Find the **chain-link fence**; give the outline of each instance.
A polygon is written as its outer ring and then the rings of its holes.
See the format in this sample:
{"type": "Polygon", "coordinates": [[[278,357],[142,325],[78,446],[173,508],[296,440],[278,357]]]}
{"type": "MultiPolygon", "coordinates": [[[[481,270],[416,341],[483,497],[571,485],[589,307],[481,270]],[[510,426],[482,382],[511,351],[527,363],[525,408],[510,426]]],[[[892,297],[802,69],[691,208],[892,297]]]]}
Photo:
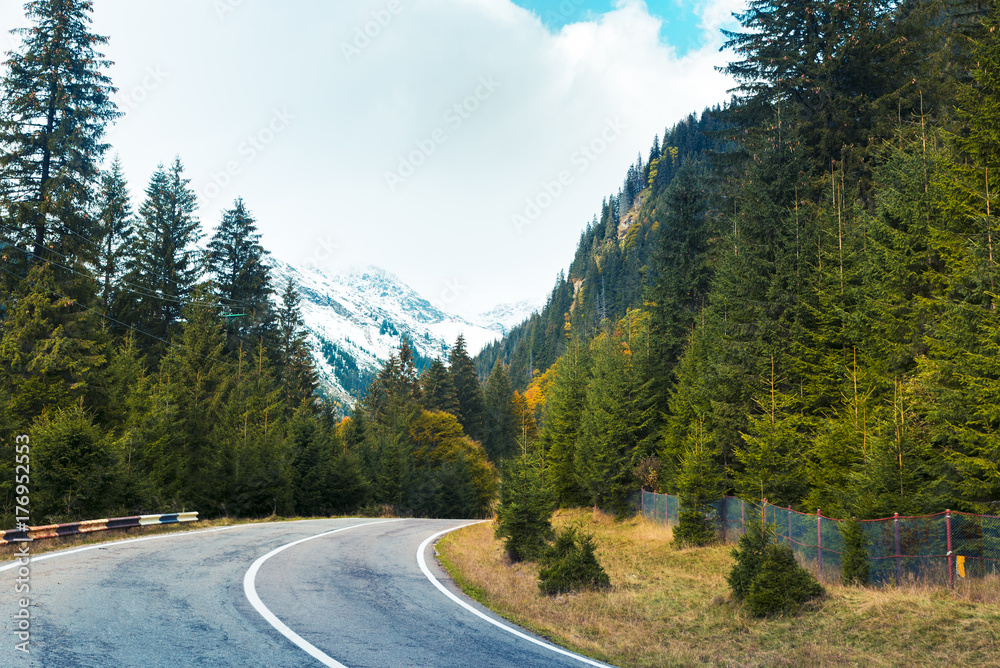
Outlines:
{"type": "MultiPolygon", "coordinates": [[[[956,578],[981,578],[989,575],[1000,576],[1000,517],[946,511],[934,515],[915,517],[895,517],[859,522],[867,539],[870,579],[873,584],[898,583],[907,581],[934,582],[953,586],[956,578]]],[[[840,576],[843,541],[839,527],[842,521],[822,516],[819,512],[813,515],[771,505],[765,500],[761,504],[749,503],[735,497],[725,497],[711,505],[709,512],[723,542],[735,542],[743,532],[749,517],[758,514],[776,529],[779,540],[790,545],[801,563],[822,579],[834,580],[840,576]]],[[[642,491],[641,512],[649,520],[669,526],[677,526],[681,506],[678,497],[642,491]]]]}

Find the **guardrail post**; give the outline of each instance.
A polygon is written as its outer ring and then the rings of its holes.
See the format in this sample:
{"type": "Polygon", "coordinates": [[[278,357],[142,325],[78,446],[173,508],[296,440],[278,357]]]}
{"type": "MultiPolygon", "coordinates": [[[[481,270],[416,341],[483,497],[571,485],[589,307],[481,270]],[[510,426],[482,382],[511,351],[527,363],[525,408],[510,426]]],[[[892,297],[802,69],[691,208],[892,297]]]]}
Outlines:
{"type": "Polygon", "coordinates": [[[901,577],[902,573],[901,564],[901,542],[899,522],[899,517],[898,512],[894,514],[894,527],[895,549],[896,572],[895,572],[897,588],[901,583],[901,577]]]}
{"type": "Polygon", "coordinates": [[[948,577],[948,581],[949,589],[953,589],[954,581],[953,552],[952,538],[951,519],[950,509],[945,511],[946,523],[947,547],[948,577]]]}
{"type": "Polygon", "coordinates": [[[821,511],[818,507],[817,512],[817,544],[818,566],[818,574],[821,579],[822,575],[822,520],[821,511]]]}

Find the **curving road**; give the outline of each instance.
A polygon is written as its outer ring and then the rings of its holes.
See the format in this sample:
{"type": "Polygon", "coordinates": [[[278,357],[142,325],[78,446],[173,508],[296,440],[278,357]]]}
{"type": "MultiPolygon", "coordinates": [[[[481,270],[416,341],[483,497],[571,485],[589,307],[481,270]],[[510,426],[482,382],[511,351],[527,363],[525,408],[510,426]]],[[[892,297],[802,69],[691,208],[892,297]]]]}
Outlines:
{"type": "Polygon", "coordinates": [[[235,666],[242,667],[322,666],[371,667],[573,667],[605,665],[551,646],[508,624],[459,593],[432,556],[434,536],[469,523],[450,520],[378,520],[336,519],[240,526],[152,537],[42,555],[31,563],[31,654],[15,650],[14,619],[20,595],[15,593],[16,563],[0,565],[0,613],[4,625],[0,640],[0,666],[79,667],[235,666]]]}

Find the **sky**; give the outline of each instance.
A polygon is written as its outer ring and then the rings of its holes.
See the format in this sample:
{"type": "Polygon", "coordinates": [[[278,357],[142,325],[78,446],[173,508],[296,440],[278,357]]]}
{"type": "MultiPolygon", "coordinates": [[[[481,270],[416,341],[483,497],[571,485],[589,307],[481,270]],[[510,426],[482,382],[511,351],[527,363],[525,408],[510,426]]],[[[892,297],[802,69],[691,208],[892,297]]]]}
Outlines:
{"type": "MultiPolygon", "coordinates": [[[[179,155],[199,199],[199,216],[207,236],[239,196],[256,217],[265,247],[277,258],[332,273],[370,264],[393,272],[437,306],[460,315],[475,315],[499,304],[529,300],[543,304],[560,270],[568,267],[581,233],[609,194],[615,193],[639,153],[646,157],[654,136],[690,113],[724,102],[733,83],[714,69],[728,62],[719,28],[732,26],[731,13],[743,7],[739,0],[480,0],[96,0],[92,28],[111,39],[103,52],[116,63],[109,72],[119,90],[115,98],[124,115],[106,134],[126,173],[136,210],[155,167],[179,155]]],[[[5,52],[19,44],[8,30],[26,24],[20,2],[0,3],[0,46],[5,52]]]]}

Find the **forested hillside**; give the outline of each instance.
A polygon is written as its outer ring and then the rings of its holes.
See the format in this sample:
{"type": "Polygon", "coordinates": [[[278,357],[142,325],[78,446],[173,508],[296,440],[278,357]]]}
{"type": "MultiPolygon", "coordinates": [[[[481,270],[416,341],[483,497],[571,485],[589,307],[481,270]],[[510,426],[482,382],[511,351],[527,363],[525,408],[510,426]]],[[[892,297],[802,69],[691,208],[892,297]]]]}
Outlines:
{"type": "Polygon", "coordinates": [[[476,359],[481,375],[498,362],[508,364],[514,385],[540,391],[541,448],[548,477],[561,504],[594,503],[623,512],[639,485],[688,496],[729,493],[835,516],[869,517],[956,509],[996,511],[1000,500],[1000,323],[996,308],[996,196],[1000,163],[1000,17],[995,6],[964,2],[782,3],[756,0],[738,17],[743,29],[725,34],[737,57],[725,70],[739,83],[729,104],[672,126],[630,170],[624,184],[583,233],[574,262],[558,279],[545,309],[476,359]]]}

